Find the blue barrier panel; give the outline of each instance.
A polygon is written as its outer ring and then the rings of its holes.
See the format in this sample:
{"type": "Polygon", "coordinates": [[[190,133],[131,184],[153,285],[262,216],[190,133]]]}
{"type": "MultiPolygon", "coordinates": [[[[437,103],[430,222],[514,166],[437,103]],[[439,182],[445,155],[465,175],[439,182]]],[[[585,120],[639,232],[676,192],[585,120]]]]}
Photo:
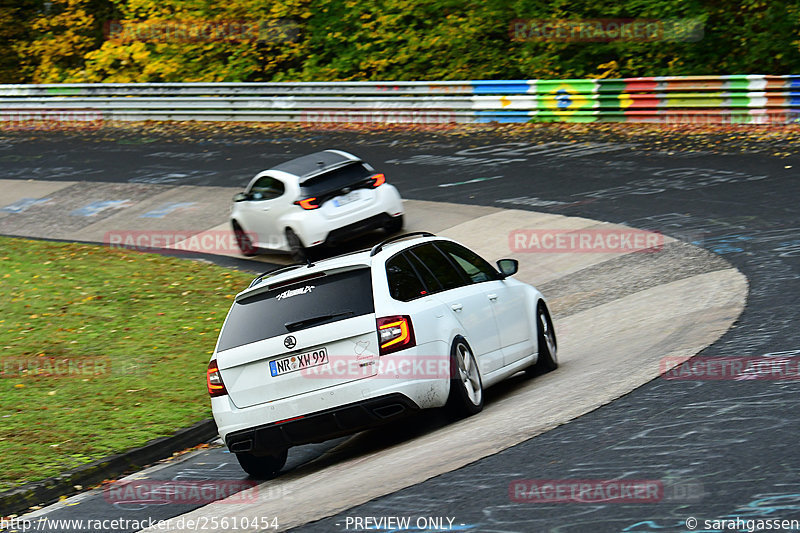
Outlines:
{"type": "Polygon", "coordinates": [[[476,122],[481,123],[497,122],[498,123],[523,123],[531,121],[531,114],[526,111],[475,111],[476,122]]]}
{"type": "Polygon", "coordinates": [[[784,77],[787,79],[787,87],[792,88],[800,88],[800,75],[789,75],[784,77]]]}
{"type": "Polygon", "coordinates": [[[531,87],[531,82],[524,80],[500,81],[482,81],[478,80],[469,82],[473,85],[473,90],[475,95],[486,94],[527,94],[531,87]]]}

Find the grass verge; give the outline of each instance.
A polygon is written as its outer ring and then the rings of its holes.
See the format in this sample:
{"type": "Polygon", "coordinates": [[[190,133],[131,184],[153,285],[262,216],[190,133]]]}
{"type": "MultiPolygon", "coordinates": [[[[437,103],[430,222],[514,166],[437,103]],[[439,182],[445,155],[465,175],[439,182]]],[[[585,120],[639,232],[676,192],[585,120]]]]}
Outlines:
{"type": "Polygon", "coordinates": [[[252,275],[198,262],[99,246],[0,237],[0,427],[0,491],[51,476],[90,461],[137,446],[210,416],[210,407],[205,387],[205,368],[233,296],[247,285],[252,275]]]}

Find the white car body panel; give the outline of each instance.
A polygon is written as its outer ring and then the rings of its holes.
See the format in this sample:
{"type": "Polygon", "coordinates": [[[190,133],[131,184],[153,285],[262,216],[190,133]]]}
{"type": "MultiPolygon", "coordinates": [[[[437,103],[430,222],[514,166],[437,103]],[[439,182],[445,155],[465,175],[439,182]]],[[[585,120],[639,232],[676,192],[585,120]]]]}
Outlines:
{"type": "Polygon", "coordinates": [[[500,368],[503,363],[503,355],[497,325],[483,288],[479,288],[474,284],[445,291],[434,295],[446,307],[445,313],[450,315],[463,328],[464,336],[469,342],[477,359],[480,370],[483,374],[492,372],[500,368]]]}

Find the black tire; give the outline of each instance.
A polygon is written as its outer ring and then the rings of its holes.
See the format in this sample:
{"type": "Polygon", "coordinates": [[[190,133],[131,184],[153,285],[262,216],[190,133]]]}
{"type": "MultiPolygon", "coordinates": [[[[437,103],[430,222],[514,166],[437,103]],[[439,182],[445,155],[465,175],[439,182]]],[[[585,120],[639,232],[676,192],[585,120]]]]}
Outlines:
{"type": "Polygon", "coordinates": [[[557,341],[552,321],[549,313],[544,303],[540,302],[537,308],[537,329],[539,352],[539,356],[537,362],[525,371],[531,376],[540,375],[554,370],[558,367],[557,352],[557,341]]]}
{"type": "Polygon", "coordinates": [[[305,262],[308,257],[308,250],[303,244],[299,237],[291,228],[286,228],[285,232],[287,243],[289,247],[292,258],[297,262],[305,262]]]}
{"type": "Polygon", "coordinates": [[[484,399],[482,381],[475,357],[466,340],[461,336],[454,338],[450,356],[450,391],[447,404],[448,409],[456,415],[467,416],[473,415],[481,411],[484,405],[484,399]]]}
{"type": "Polygon", "coordinates": [[[258,456],[248,453],[235,453],[236,457],[242,469],[252,477],[256,479],[271,479],[277,476],[278,474],[285,465],[288,454],[288,450],[284,450],[274,455],[258,456]]]}
{"type": "Polygon", "coordinates": [[[404,222],[403,215],[396,216],[398,217],[393,217],[385,224],[384,229],[387,234],[393,234],[401,231],[403,227],[404,222]]]}
{"type": "Polygon", "coordinates": [[[242,254],[243,255],[248,257],[256,255],[258,251],[249,236],[238,223],[234,221],[232,225],[237,244],[242,254]]]}

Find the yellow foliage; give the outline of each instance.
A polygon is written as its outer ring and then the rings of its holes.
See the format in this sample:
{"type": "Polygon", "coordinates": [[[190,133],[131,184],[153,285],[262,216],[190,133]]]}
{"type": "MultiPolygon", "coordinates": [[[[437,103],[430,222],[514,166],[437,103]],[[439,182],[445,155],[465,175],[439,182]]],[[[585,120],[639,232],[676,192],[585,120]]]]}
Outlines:
{"type": "Polygon", "coordinates": [[[800,70],[800,5],[749,0],[738,10],[727,9],[723,3],[689,6],[681,0],[624,1],[606,5],[607,16],[655,19],[671,12],[676,19],[694,21],[714,32],[700,33],[701,42],[602,42],[514,41],[508,36],[509,25],[513,19],[598,18],[596,2],[538,3],[528,0],[510,3],[504,0],[382,0],[378,4],[354,0],[236,0],[49,0],[14,0],[18,5],[0,7],[0,79],[7,81],[59,82],[250,81],[302,81],[388,79],[496,79],[586,77],[614,78],[636,75],[688,74],[713,64],[715,72],[788,73],[800,70]],[[127,33],[127,38],[110,38],[109,31],[112,16],[116,24],[144,29],[127,33]],[[231,27],[243,23],[258,29],[234,35],[231,27]],[[23,14],[19,5],[35,6],[23,14]],[[7,80],[10,71],[22,79],[7,80]],[[772,34],[763,36],[766,27],[772,34]]]}
{"type": "Polygon", "coordinates": [[[619,66],[617,61],[611,61],[604,63],[597,66],[597,70],[600,72],[594,77],[601,79],[607,79],[620,78],[619,70],[619,66]]]}

